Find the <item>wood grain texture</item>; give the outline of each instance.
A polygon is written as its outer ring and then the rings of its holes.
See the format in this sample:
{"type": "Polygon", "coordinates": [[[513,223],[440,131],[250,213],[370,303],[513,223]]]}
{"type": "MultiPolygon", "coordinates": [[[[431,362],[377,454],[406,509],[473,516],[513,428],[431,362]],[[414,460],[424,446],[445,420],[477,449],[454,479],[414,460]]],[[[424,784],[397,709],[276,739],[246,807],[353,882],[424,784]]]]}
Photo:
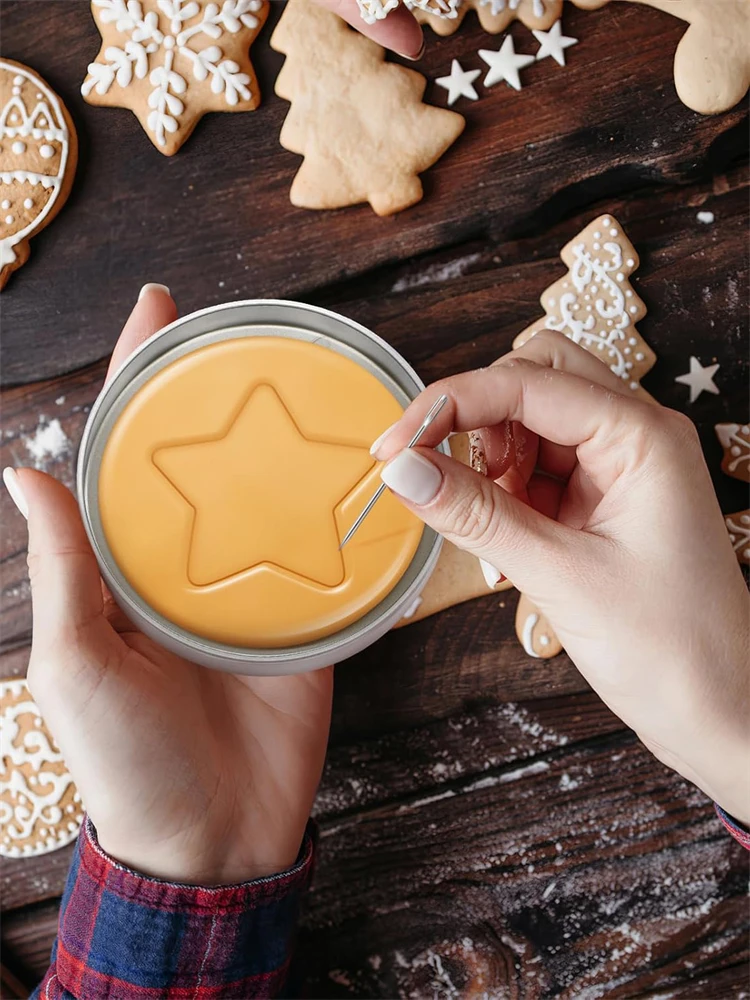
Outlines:
{"type": "MultiPolygon", "coordinates": [[[[662,402],[684,410],[696,421],[723,510],[747,507],[745,485],[722,474],[714,423],[748,419],[747,116],[744,107],[710,120],[691,113],[675,97],[671,56],[684,26],[666,14],[621,3],[593,12],[565,10],[565,32],[581,38],[564,71],[547,60],[527,70],[521,94],[497,86],[466,107],[467,129],[461,140],[425,177],[425,201],[391,220],[377,219],[367,207],[318,215],[291,208],[287,192],[300,160],[278,147],[278,133],[289,106],[271,95],[280,59],[266,45],[278,6],[253,50],[265,100],[255,114],[207,116],[178,155],[167,161],[152,149],[130,112],[86,107],[76,89],[98,44],[86,2],[3,1],[1,11],[4,54],[36,67],[68,102],[80,131],[82,166],[69,206],[32,247],[32,258],[2,294],[3,400],[0,462],[44,468],[72,487],[77,443],[105,372],[105,360],[144,280],[166,281],[184,312],[216,302],[263,295],[299,297],[340,311],[375,330],[405,355],[426,381],[493,361],[539,313],[539,295],[562,271],[559,249],[595,215],[610,211],[622,223],[642,259],[634,284],[650,310],[639,328],[659,358],[643,385],[662,402]],[[687,389],[674,383],[692,355],[719,364],[719,394],[687,406],[687,389]],[[712,225],[698,223],[698,211],[714,212],[712,225]]],[[[705,797],[654,760],[590,690],[565,655],[546,662],[527,658],[514,636],[515,593],[491,594],[396,631],[337,670],[331,747],[315,810],[322,834],[318,873],[304,917],[299,956],[313,997],[520,998],[682,998],[723,1000],[742,997],[748,978],[747,856],[721,830],[705,797]]],[[[3,964],[31,985],[45,970],[71,848],[41,858],[1,862],[3,964]]],[[[31,634],[25,527],[4,490],[0,494],[0,677],[25,673],[31,634]]],[[[422,70],[430,79],[447,72],[453,57],[478,68],[477,48],[501,43],[481,31],[473,15],[451,39],[429,38],[422,70]]],[[[518,51],[535,50],[528,31],[512,28],[518,51]]],[[[444,107],[445,93],[430,84],[426,98],[444,107]]]]}

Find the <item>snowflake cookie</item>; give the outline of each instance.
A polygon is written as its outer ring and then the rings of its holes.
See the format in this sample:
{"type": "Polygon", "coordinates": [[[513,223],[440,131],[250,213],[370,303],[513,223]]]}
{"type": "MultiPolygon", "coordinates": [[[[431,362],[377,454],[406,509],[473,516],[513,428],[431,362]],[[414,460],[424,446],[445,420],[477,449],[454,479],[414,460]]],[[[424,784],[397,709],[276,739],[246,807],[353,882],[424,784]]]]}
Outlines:
{"type": "Polygon", "coordinates": [[[254,110],[261,101],[256,76],[249,58],[249,49],[268,15],[268,0],[221,0],[215,3],[204,0],[92,0],[92,12],[102,38],[101,48],[82,85],[82,94],[89,104],[133,110],[156,148],[167,156],[176,153],[205,112],[254,110]]]}
{"type": "Polygon", "coordinates": [[[83,807],[72,778],[32,698],[25,680],[15,678],[0,681],[0,855],[17,858],[40,855],[67,845],[77,837],[83,817],[83,807]]]}
{"type": "Polygon", "coordinates": [[[750,510],[744,510],[725,517],[725,523],[733,549],[739,562],[745,565],[750,565],[750,510]]]}
{"type": "Polygon", "coordinates": [[[599,358],[633,391],[640,389],[640,380],[653,366],[657,357],[640,335],[635,325],[646,316],[646,306],[631,286],[629,278],[639,265],[638,255],[616,219],[606,215],[597,218],[563,248],[560,256],[569,269],[568,273],[546,289],[540,300],[546,316],[525,329],[512,344],[516,349],[542,329],[557,330],[599,358]]]}
{"type": "Polygon", "coordinates": [[[11,273],[25,263],[29,256],[29,240],[52,220],[65,203],[72,185],[77,161],[77,140],[72,121],[62,101],[34,71],[18,63],[2,59],[0,63],[0,200],[0,290],[4,287],[11,273]]]}
{"type": "Polygon", "coordinates": [[[723,473],[746,482],[750,483],[750,425],[746,424],[742,425],[735,423],[723,423],[715,425],[715,432],[724,451],[724,455],[721,466],[723,473]]]}

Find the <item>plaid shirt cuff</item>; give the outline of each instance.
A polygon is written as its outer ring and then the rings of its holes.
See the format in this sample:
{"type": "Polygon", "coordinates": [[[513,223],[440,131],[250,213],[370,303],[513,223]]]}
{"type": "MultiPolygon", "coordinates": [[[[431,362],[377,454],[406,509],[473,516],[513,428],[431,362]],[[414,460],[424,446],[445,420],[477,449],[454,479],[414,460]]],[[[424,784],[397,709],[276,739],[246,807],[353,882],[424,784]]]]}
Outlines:
{"type": "Polygon", "coordinates": [[[140,1000],[223,1000],[278,996],[284,987],[290,961],[301,895],[310,882],[314,851],[313,826],[308,825],[296,864],[284,873],[237,885],[209,888],[169,883],[141,875],[112,860],[99,846],[93,824],[87,819],[79,837],[61,905],[57,938],[52,954],[52,965],[34,996],[44,1000],[106,1000],[115,997],[136,997],[140,1000]]]}
{"type": "Polygon", "coordinates": [[[728,831],[745,849],[750,850],[750,830],[743,826],[722,809],[718,804],[713,804],[718,816],[722,823],[728,831]]]}

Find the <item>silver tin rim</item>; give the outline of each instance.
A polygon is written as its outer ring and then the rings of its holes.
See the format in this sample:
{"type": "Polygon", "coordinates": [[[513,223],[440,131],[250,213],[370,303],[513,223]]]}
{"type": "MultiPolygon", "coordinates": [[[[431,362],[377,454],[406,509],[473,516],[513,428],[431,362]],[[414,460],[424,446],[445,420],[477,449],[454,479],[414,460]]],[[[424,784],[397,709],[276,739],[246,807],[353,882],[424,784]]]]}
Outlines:
{"type": "MultiPolygon", "coordinates": [[[[246,300],[209,307],[178,319],[144,342],[122,363],[94,403],[85,426],[78,455],[77,490],[84,525],[98,561],[104,581],[125,613],[144,633],[172,652],[205,666],[247,675],[280,675],[313,670],[356,654],[387,632],[401,618],[420,593],[436,565],[443,538],[426,526],[414,557],[401,579],[383,600],[366,615],[330,636],[299,646],[267,649],[238,647],[210,640],[183,629],[153,610],[126,581],[107,546],[98,511],[98,475],[103,449],[115,422],[129,400],[157,371],[184,355],[210,343],[250,336],[285,336],[322,344],[358,362],[379,379],[406,406],[425,386],[415,371],[386,341],[354,321],[323,308],[285,300],[246,300]]],[[[445,441],[438,450],[450,453],[445,441]]]]}

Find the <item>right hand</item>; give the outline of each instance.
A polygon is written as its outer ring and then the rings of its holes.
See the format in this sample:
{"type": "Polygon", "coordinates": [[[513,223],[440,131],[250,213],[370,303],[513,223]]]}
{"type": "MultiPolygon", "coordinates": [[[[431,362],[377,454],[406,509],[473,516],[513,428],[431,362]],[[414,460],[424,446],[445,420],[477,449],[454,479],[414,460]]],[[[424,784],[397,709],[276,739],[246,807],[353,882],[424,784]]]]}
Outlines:
{"type": "Polygon", "coordinates": [[[657,757],[703,789],[740,821],[750,821],[750,696],[748,595],[726,531],[694,426],[685,416],[635,396],[602,362],[558,333],[545,330],[489,368],[434,383],[415,400],[377,449],[376,458],[389,460],[382,477],[412,511],[451,541],[494,566],[535,603],[550,622],[573,661],[610,708],[632,727],[657,757]],[[422,440],[433,447],[451,431],[479,431],[489,465],[486,477],[429,448],[403,450],[435,399],[445,392],[450,400],[422,440]]]}
{"type": "Polygon", "coordinates": [[[363,34],[379,44],[413,61],[420,58],[424,49],[424,40],[421,27],[411,12],[401,4],[388,13],[386,17],[369,25],[362,19],[357,0],[313,0],[320,5],[332,11],[363,34]]]}

